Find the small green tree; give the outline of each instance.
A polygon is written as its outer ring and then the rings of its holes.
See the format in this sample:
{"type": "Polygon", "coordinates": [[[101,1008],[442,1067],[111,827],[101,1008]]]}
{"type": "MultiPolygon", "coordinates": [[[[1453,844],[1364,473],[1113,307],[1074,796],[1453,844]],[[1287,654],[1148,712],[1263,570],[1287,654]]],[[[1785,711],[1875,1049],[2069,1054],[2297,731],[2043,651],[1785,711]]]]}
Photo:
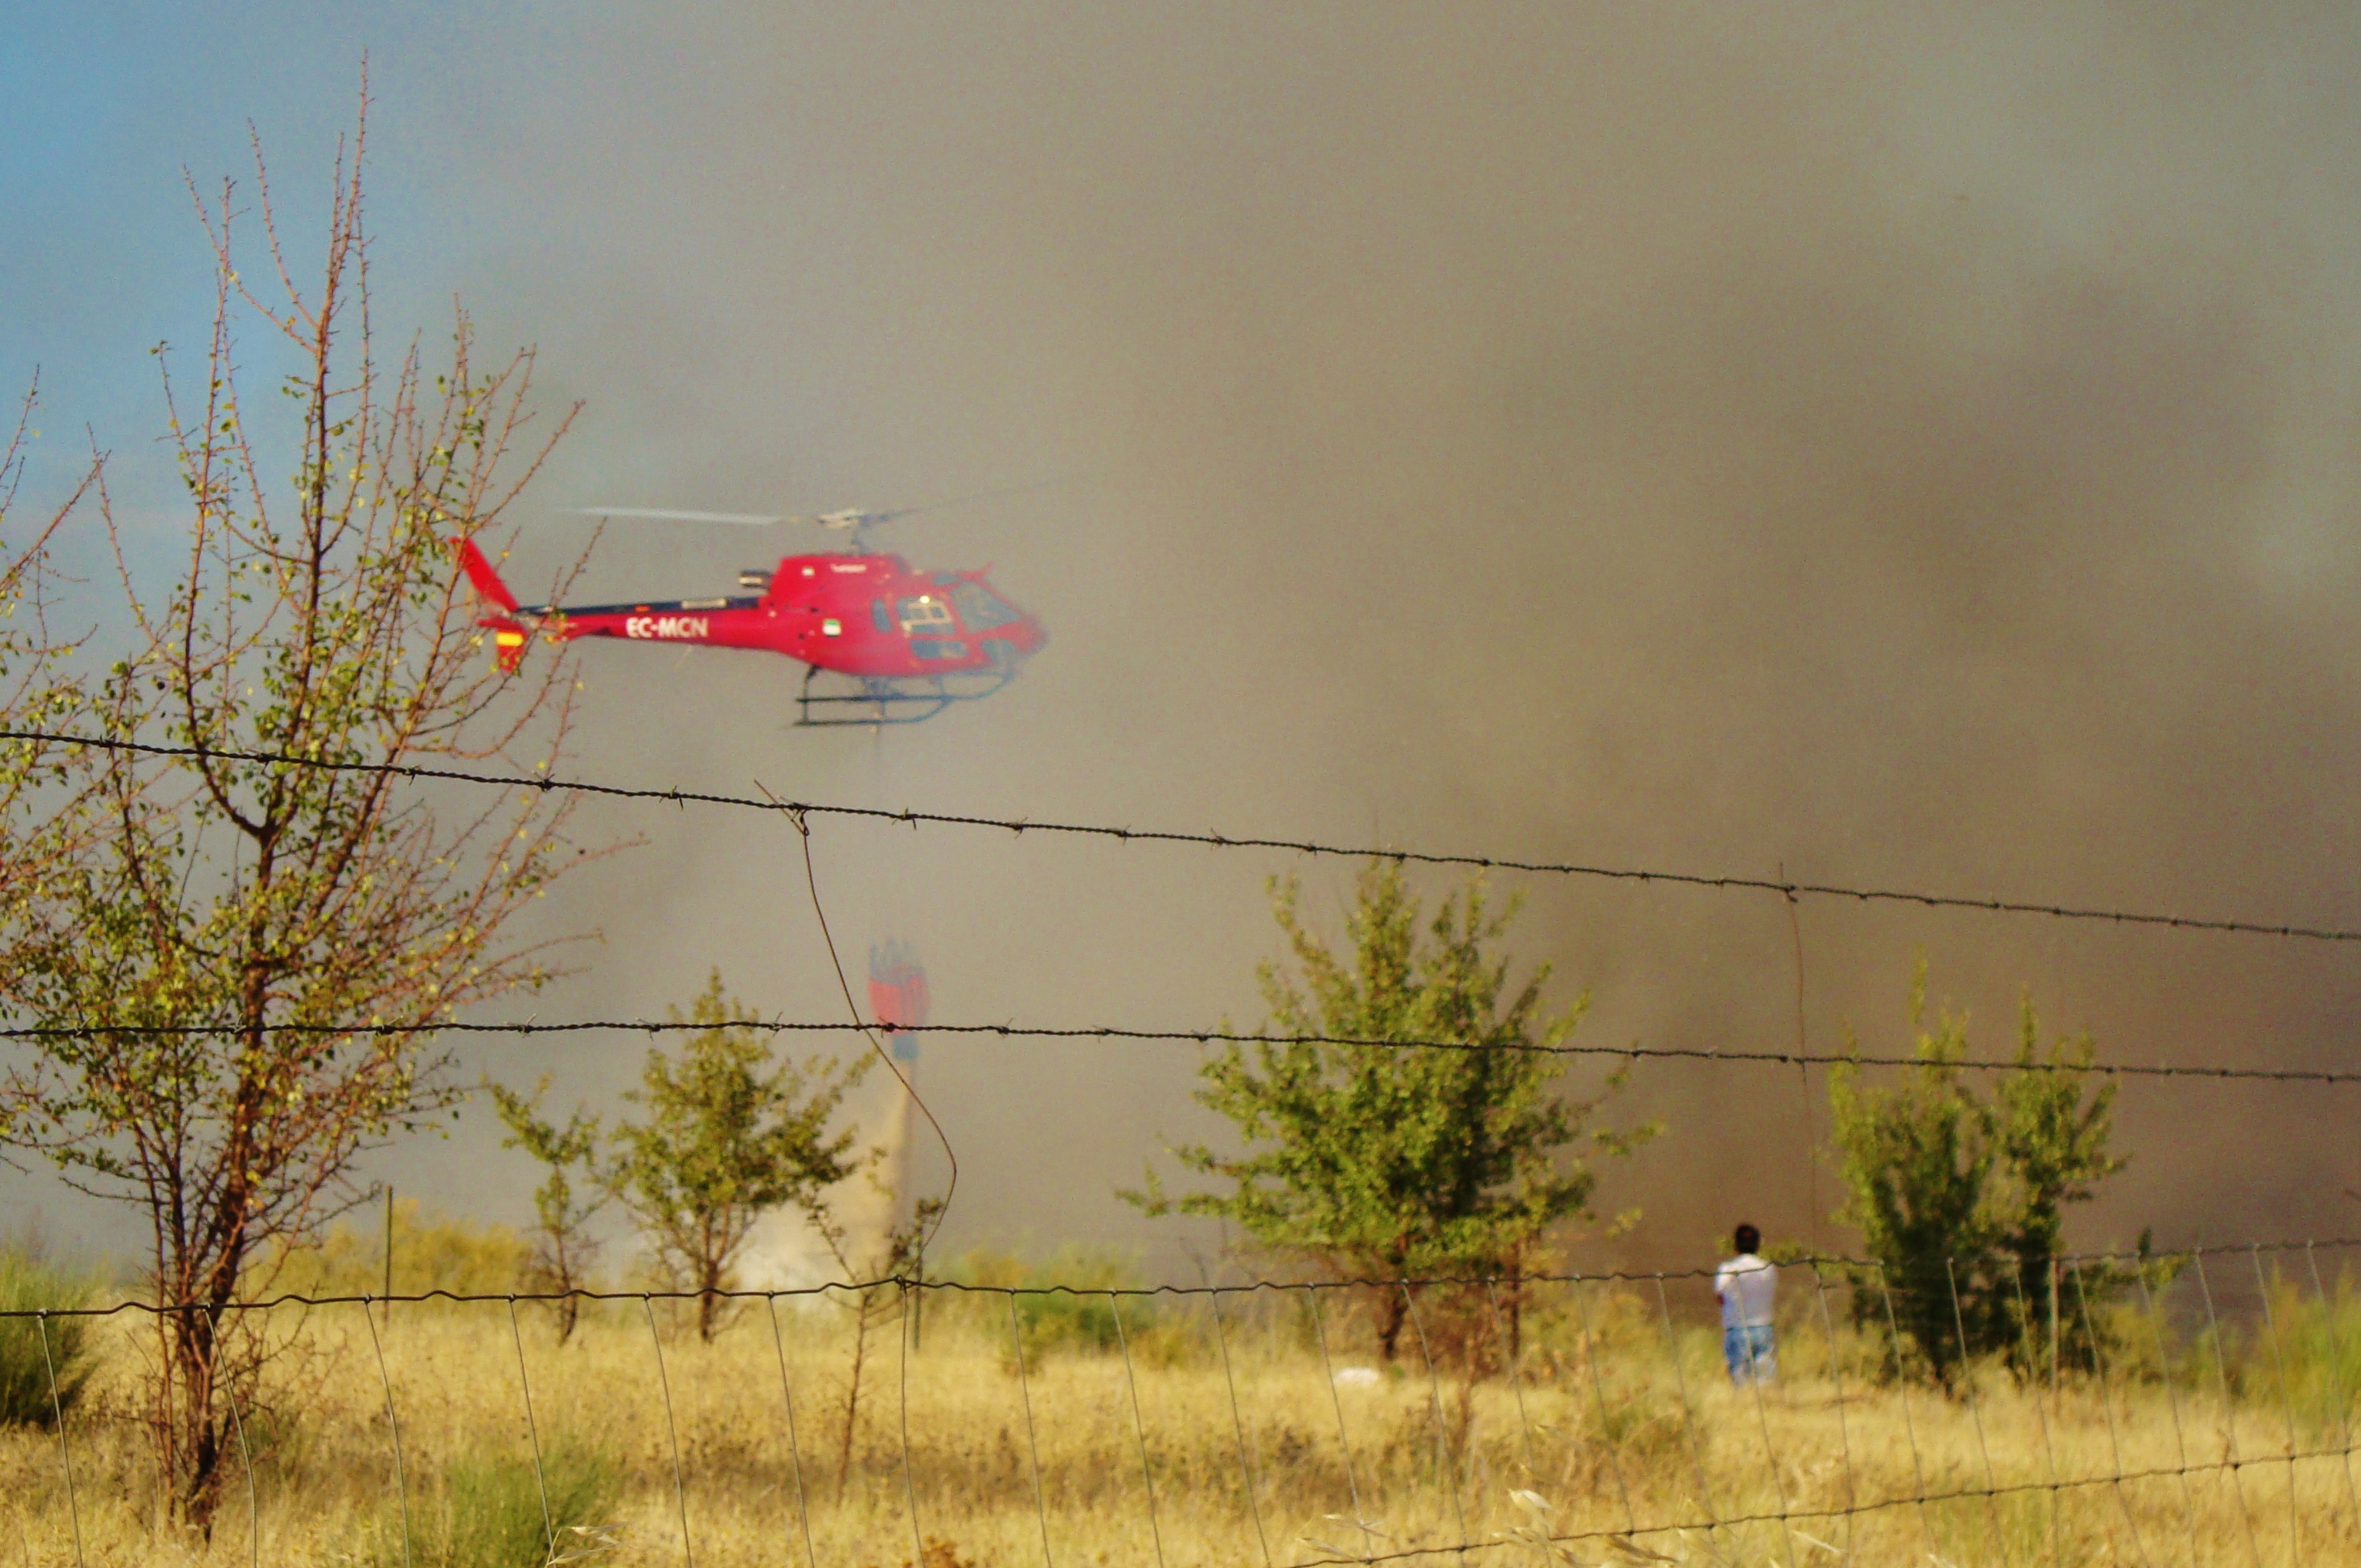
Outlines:
{"type": "MultiPolygon", "coordinates": [[[[2129,1165],[2130,1157],[2111,1152],[2115,1081],[2092,1082],[2096,1044],[2087,1032],[2062,1037],[2042,1048],[2037,1015],[2029,993],[2021,1000],[2016,1069],[1999,1077],[1993,1110],[1993,1140],[1999,1156],[2001,1179],[1993,1193],[2003,1264],[2013,1261],[2015,1278],[1992,1282],[1997,1299],[1987,1317],[2005,1332],[2005,1347],[2026,1374],[2037,1370],[2043,1355],[2079,1367],[2091,1367],[2103,1348],[2100,1307],[2137,1279],[2131,1267],[2108,1264],[2088,1266],[2062,1263],[2066,1206],[2092,1201],[2100,1184],[2129,1165]]],[[[2137,1241],[2138,1265],[2158,1280],[2174,1273],[2149,1261],[2150,1234],[2144,1228],[2137,1241]]]]}
{"type": "Polygon", "coordinates": [[[2038,1018],[2029,995],[2021,1003],[2016,1064],[2000,1076],[1992,1101],[1980,1100],[1966,1081],[1967,1019],[1946,1009],[1928,1025],[1924,962],[1914,972],[1910,994],[1916,1059],[1894,1088],[1867,1088],[1857,1063],[1836,1068],[1829,1085],[1835,1154],[1850,1195],[1838,1218],[1860,1231],[1872,1267],[1854,1271],[1854,1313],[1866,1325],[1893,1326],[1938,1380],[1949,1384],[1965,1359],[2000,1351],[2027,1368],[2058,1353],[2088,1366],[2101,1347],[2095,1309],[2136,1277],[2114,1266],[2083,1271],[2061,1291],[2059,1271],[2066,1205],[2090,1201],[2100,1183],[2129,1163],[2111,1151],[2113,1083],[2091,1084],[2097,1047],[2087,1033],[2041,1046],[2038,1018]]]}
{"type": "MultiPolygon", "coordinates": [[[[1152,1169],[1145,1190],[1121,1195],[1148,1212],[1214,1216],[1238,1224],[1257,1243],[1341,1278],[1443,1276],[1518,1277],[1536,1265],[1549,1227],[1587,1212],[1596,1176],[1570,1149],[1580,1144],[1620,1155],[1657,1131],[1653,1124],[1620,1132],[1586,1129],[1598,1101],[1570,1101],[1554,1092],[1560,1060],[1546,1052],[1573,1035],[1587,997],[1554,1019],[1541,1015],[1546,964],[1510,992],[1510,959],[1491,950],[1517,911],[1488,912],[1480,878],[1444,899],[1421,937],[1421,907],[1397,862],[1376,858],[1361,872],[1341,956],[1303,925],[1297,883],[1273,883],[1274,911],[1294,964],[1259,966],[1269,1041],[1229,1046],[1203,1064],[1198,1100],[1235,1124],[1247,1151],[1235,1156],[1191,1145],[1170,1151],[1183,1168],[1232,1184],[1229,1190],[1167,1198],[1152,1169]],[[1350,1040],[1448,1042],[1430,1049],[1318,1043],[1307,1035],[1350,1040]]],[[[1382,1354],[1393,1357],[1406,1310],[1400,1290],[1379,1290],[1374,1302],[1382,1354]]]]}
{"type": "Polygon", "coordinates": [[[590,1170],[596,1158],[599,1120],[579,1109],[561,1127],[540,1117],[540,1106],[551,1081],[545,1073],[530,1098],[489,1081],[486,1086],[509,1133],[501,1146],[521,1149],[544,1165],[548,1174],[535,1191],[536,1223],[533,1232],[533,1284],[558,1294],[557,1313],[560,1344],[566,1343],[577,1323],[580,1303],[576,1292],[585,1288],[599,1246],[588,1223],[604,1205],[604,1196],[578,1197],[568,1172],[577,1168],[590,1170]]]}
{"type": "MultiPolygon", "coordinates": [[[[2021,1312],[2053,1333],[2082,1326],[2082,1339],[2091,1340],[2081,1291],[2048,1309],[2066,1236],[2066,1205],[2091,1201],[2101,1183],[2133,1160],[2107,1149],[2115,1131],[2115,1080],[2091,1086],[2090,1070],[2099,1058],[2099,1044],[2083,1031],[2040,1047],[2040,1025],[2029,993],[2018,1007],[2015,1072],[2004,1073],[1995,1098],[1994,1137],[2005,1178],[1995,1204],[2003,1219],[1999,1247],[2017,1263],[2013,1298],[2026,1304],[2021,1312]]],[[[2105,1270],[2108,1290],[2116,1286],[2114,1270],[2105,1270]]],[[[2148,1250],[2147,1233],[2140,1233],[2139,1250],[2148,1250]]]]}
{"type": "Polygon", "coordinates": [[[1927,1027],[1924,963],[1914,973],[1910,995],[1916,1060],[1894,1089],[1864,1088],[1858,1064],[1841,1064],[1832,1071],[1829,1094],[1839,1171],[1850,1194],[1837,1218],[1861,1233],[1865,1252],[1879,1266],[1854,1271],[1853,1310],[1857,1320],[1906,1335],[1938,1378],[1948,1381],[1969,1343],[1980,1347],[1990,1338],[1985,1267],[2001,1234],[1991,1189],[1996,1160],[1991,1116],[1963,1082],[1959,1064],[1966,1056],[1966,1019],[1945,1011],[1927,1027]]]}
{"type": "MultiPolygon", "coordinates": [[[[828,1294],[851,1314],[853,1341],[839,1448],[836,1495],[840,1502],[845,1496],[853,1455],[867,1357],[873,1334],[889,1324],[899,1324],[905,1312],[915,1312],[923,1294],[923,1250],[947,1207],[945,1198],[929,1197],[917,1200],[908,1221],[873,1238],[874,1252],[856,1255],[846,1226],[818,1206],[807,1210],[813,1226],[847,1280],[848,1289],[828,1294]]],[[[917,1324],[915,1316],[905,1331],[915,1348],[917,1324]]],[[[878,1181],[873,1157],[869,1179],[878,1181]]]]}
{"type": "Polygon", "coordinates": [[[753,1030],[727,1022],[747,1014],[744,1003],[726,997],[718,968],[685,1018],[674,1008],[673,1021],[705,1026],[686,1040],[676,1061],[658,1047],[648,1051],[640,1089],[624,1096],[648,1112],[645,1122],[618,1124],[598,1181],[630,1213],[677,1288],[697,1292],[699,1337],[709,1341],[717,1326],[721,1295],[755,1223],[767,1212],[795,1204],[826,1226],[825,1193],[861,1168],[852,1129],[828,1135],[845,1092],[865,1077],[866,1058],[846,1068],[834,1058],[814,1057],[802,1063],[775,1058],[768,1042],[753,1030]]]}

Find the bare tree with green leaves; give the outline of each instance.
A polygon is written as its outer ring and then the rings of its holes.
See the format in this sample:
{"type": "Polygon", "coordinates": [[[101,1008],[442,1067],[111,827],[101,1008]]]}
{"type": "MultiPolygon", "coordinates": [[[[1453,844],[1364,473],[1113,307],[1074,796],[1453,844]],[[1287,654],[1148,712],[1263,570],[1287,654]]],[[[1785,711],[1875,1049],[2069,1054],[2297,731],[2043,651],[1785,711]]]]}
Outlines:
{"type": "Polygon", "coordinates": [[[38,927],[25,916],[56,866],[70,860],[90,830],[86,817],[71,809],[73,794],[89,784],[72,749],[47,737],[70,724],[82,703],[82,686],[67,663],[74,642],[52,631],[48,594],[53,576],[49,549],[59,531],[101,482],[104,460],[93,455],[61,500],[37,512],[35,520],[20,532],[18,499],[38,433],[32,424],[38,407],[37,376],[18,405],[16,418],[0,452],[0,729],[13,732],[0,739],[0,1000],[11,994],[29,947],[38,945],[38,927]]]}
{"type": "MultiPolygon", "coordinates": [[[[1151,1169],[1146,1190],[1122,1195],[1148,1212],[1213,1216],[1240,1226],[1257,1244],[1342,1279],[1441,1276],[1520,1277],[1540,1265],[1552,1226],[1587,1215],[1596,1176],[1576,1149],[1620,1156],[1658,1131],[1652,1124],[1618,1132],[1588,1125],[1601,1101],[1625,1081],[1615,1073],[1598,1100],[1567,1100],[1557,1091],[1562,1059],[1545,1052],[1573,1036],[1587,999],[1552,1019],[1541,1012],[1546,964],[1510,989],[1510,959],[1495,948],[1517,910],[1490,913],[1480,877],[1444,899],[1422,931],[1422,907],[1398,863],[1380,857],[1364,867],[1345,925],[1345,950],[1334,951],[1302,921],[1298,883],[1273,882],[1274,912],[1294,964],[1262,964],[1268,1043],[1229,1044],[1203,1064],[1198,1100],[1235,1124],[1244,1152],[1186,1145],[1170,1151],[1183,1169],[1226,1183],[1226,1189],[1169,1198],[1151,1169]],[[1308,1035],[1345,1040],[1448,1042],[1430,1048],[1318,1043],[1308,1035]]],[[[1405,1321],[1401,1292],[1384,1289],[1374,1299],[1381,1352],[1390,1360],[1405,1321]]]]}
{"type": "Polygon", "coordinates": [[[670,1280],[698,1296],[698,1333],[708,1342],[719,1325],[721,1297],[755,1224],[767,1212],[793,1205],[827,1228],[827,1190],[862,1169],[869,1161],[854,1157],[855,1130],[829,1131],[847,1092],[866,1076],[867,1058],[846,1068],[833,1057],[815,1056],[800,1063],[777,1058],[765,1036],[728,1020],[748,1016],[745,1003],[726,997],[718,969],[686,1016],[672,1009],[672,1021],[703,1026],[683,1043],[676,1059],[659,1047],[648,1051],[639,1088],[624,1097],[645,1111],[644,1121],[620,1121],[609,1136],[598,1179],[631,1216],[670,1280]]]}
{"type": "Polygon", "coordinates": [[[561,1345],[568,1341],[578,1321],[580,1300],[577,1292],[589,1287],[589,1272],[601,1248],[588,1226],[607,1200],[600,1192],[578,1193],[568,1172],[578,1169],[592,1176],[598,1153],[599,1119],[579,1109],[561,1126],[540,1116],[540,1106],[551,1081],[545,1073],[530,1097],[493,1083],[485,1085],[508,1132],[501,1146],[521,1149],[544,1166],[547,1173],[534,1192],[536,1219],[533,1234],[532,1284],[557,1294],[556,1313],[561,1345]]]}
{"type": "Polygon", "coordinates": [[[1945,1008],[1927,1019],[1926,965],[1914,970],[1910,994],[1915,1060],[1891,1087],[1869,1086],[1857,1064],[1837,1067],[1829,1088],[1834,1153],[1849,1195],[1838,1219],[1858,1230],[1874,1267],[1855,1271],[1855,1315],[1872,1327],[1884,1327],[1890,1299],[1893,1322],[1931,1376],[1949,1385],[1967,1359],[2005,1353],[2026,1372],[2052,1357],[2088,1366],[2102,1348],[2096,1308],[2136,1277],[2123,1267],[2087,1268],[2063,1291],[2058,1267],[2067,1206],[2089,1201],[2129,1159],[2111,1150],[2114,1082],[2092,1082],[2097,1047],[2087,1032],[2041,1044],[2039,1021],[2029,992],[2021,1002],[2015,1061],[1984,1101],[1967,1081],[1968,1019],[1945,1008]]]}
{"type": "Polygon", "coordinates": [[[463,314],[434,367],[417,346],[384,362],[368,313],[359,134],[339,153],[324,243],[308,288],[272,221],[268,181],[197,204],[214,250],[214,318],[198,386],[165,383],[185,498],[178,575],[159,596],[145,592],[109,511],[134,642],[82,696],[73,725],[105,740],[175,748],[170,754],[93,746],[79,751],[70,858],[51,867],[10,928],[19,956],[5,1001],[16,1018],[71,1030],[0,1078],[5,1143],[49,1157],[77,1189],[134,1205],[148,1218],[159,1347],[150,1409],[162,1474],[181,1516],[203,1526],[216,1506],[232,1398],[250,1398],[263,1349],[231,1309],[286,1252],[357,1199],[355,1158],[391,1136],[440,1124],[459,1095],[434,1032],[461,1009],[547,979],[547,948],[511,937],[512,924],[576,859],[563,798],[534,787],[562,744],[571,671],[553,658],[537,681],[499,675],[484,653],[446,543],[499,520],[564,425],[533,434],[530,353],[484,367],[463,314]],[[479,771],[512,771],[519,788],[459,798],[403,782],[405,765],[461,760],[479,771]],[[248,400],[241,364],[276,372],[269,397],[248,400]]]}
{"type": "MultiPolygon", "coordinates": [[[[910,1218],[874,1237],[875,1252],[856,1256],[844,1225],[822,1208],[809,1212],[813,1225],[846,1281],[846,1289],[829,1293],[851,1317],[853,1337],[839,1443],[836,1496],[840,1502],[847,1490],[856,1439],[864,1376],[873,1336],[889,1325],[899,1327],[923,1299],[925,1245],[948,1206],[945,1199],[932,1196],[916,1200],[910,1218]]],[[[901,1331],[910,1335],[909,1347],[916,1347],[916,1320],[901,1331]]],[[[867,1173],[872,1181],[879,1180],[873,1164],[867,1173]]]]}

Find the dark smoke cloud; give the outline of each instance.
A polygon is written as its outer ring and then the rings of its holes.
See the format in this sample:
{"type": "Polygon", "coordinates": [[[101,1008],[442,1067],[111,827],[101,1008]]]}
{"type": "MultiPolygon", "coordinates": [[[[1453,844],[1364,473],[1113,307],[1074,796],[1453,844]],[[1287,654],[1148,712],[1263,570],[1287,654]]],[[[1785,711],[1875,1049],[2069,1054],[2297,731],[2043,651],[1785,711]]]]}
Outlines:
{"type": "MultiPolygon", "coordinates": [[[[442,198],[386,239],[388,272],[418,302],[457,285],[497,339],[537,338],[552,387],[591,404],[516,546],[522,574],[551,571],[585,536],[557,508],[598,501],[734,509],[895,504],[1049,477],[1066,488],[913,521],[902,545],[926,562],[985,562],[1057,640],[1010,693],[911,733],[815,736],[785,729],[791,672],[750,659],[589,649],[584,773],[845,798],[1936,889],[2361,925],[2353,881],[2356,656],[2356,26],[2347,10],[1470,7],[879,9],[777,20],[766,6],[555,23],[516,15],[470,43],[380,51],[381,159],[442,198]]],[[[2336,948],[1805,903],[1615,885],[1530,882],[1520,947],[1594,997],[1587,1040],[1784,1048],[1795,1038],[1798,938],[1808,1044],[1897,1049],[1914,959],[2006,1050],[2019,991],[2120,1058],[2353,1065],[2354,957],[2336,948]]],[[[920,944],[941,1018],[1199,1024],[1256,1017],[1251,965],[1274,946],[1259,884],[1282,859],[820,826],[817,863],[849,961],[889,929],[920,944]]],[[[921,1070],[963,1160],[955,1235],[1148,1237],[1110,1197],[1165,1135],[1202,1136],[1185,1052],[935,1043],[921,1070]]],[[[551,916],[608,936],[543,1014],[658,1011],[717,961],[758,1004],[813,1015],[839,1006],[789,834],[776,825],[609,814],[651,844],[588,876],[551,916]]],[[[2351,1225],[2347,1091],[2127,1089],[2123,1121],[2139,1162],[2086,1223],[2084,1240],[2344,1232],[2351,1225]]],[[[1601,1191],[1646,1221],[1586,1257],[1691,1264],[1741,1210],[1776,1235],[1810,1232],[1804,1087],[1792,1070],[1642,1064],[1620,1115],[1664,1114],[1671,1131],[1601,1191]]],[[[584,592],[705,589],[778,540],[610,531],[584,592]]],[[[597,1095],[620,1084],[637,1043],[486,1053],[492,1069],[597,1095]]],[[[526,1174],[467,1132],[467,1191],[488,1168],[519,1207],[526,1174]]],[[[1343,869],[1310,869],[1318,899],[1342,896],[1343,869]]]]}

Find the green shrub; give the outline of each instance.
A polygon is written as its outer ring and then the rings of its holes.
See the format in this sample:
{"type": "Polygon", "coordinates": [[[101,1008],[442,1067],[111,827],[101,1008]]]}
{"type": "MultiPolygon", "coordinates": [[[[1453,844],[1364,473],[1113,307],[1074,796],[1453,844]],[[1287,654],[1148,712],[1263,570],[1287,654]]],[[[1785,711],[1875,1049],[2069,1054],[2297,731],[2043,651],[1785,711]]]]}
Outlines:
{"type": "MultiPolygon", "coordinates": [[[[50,1317],[46,1322],[48,1351],[44,1357],[41,1323],[31,1318],[0,1318],[0,1423],[52,1428],[60,1408],[71,1411],[81,1398],[96,1367],[97,1353],[93,1319],[50,1317]]],[[[89,1305],[96,1285],[91,1277],[49,1265],[34,1253],[14,1247],[0,1253],[0,1310],[62,1310],[89,1305]]]]}
{"type": "Polygon", "coordinates": [[[2268,1285],[2271,1318],[2252,1320],[2224,1345],[2233,1379],[2242,1398],[2262,1405],[2289,1407],[2314,1446],[2339,1443],[2361,1397],[2361,1300],[2349,1279],[2340,1277],[2324,1284],[2325,1297],[2313,1294],[2300,1278],[2275,1272],[2268,1285]]]}
{"type": "Polygon", "coordinates": [[[544,1530],[540,1487],[546,1486],[549,1522],[561,1536],[574,1530],[609,1525],[619,1491],[616,1467],[606,1453],[577,1443],[559,1443],[544,1453],[539,1486],[529,1459],[462,1457],[445,1468],[445,1501],[449,1515],[447,1550],[443,1561],[451,1568],[539,1568],[549,1554],[544,1530]]]}
{"type": "MultiPolygon", "coordinates": [[[[1017,1289],[1016,1310],[1028,1367],[1054,1352],[1115,1354],[1119,1348],[1115,1305],[1106,1291],[1137,1288],[1137,1262],[1127,1253],[1069,1245],[1038,1262],[1028,1263],[1012,1255],[975,1250],[960,1258],[946,1274],[949,1278],[974,1286],[1017,1289]]],[[[1167,1365],[1185,1357],[1184,1335],[1167,1331],[1158,1299],[1130,1295],[1122,1299],[1122,1327],[1137,1355],[1150,1345],[1155,1365],[1167,1365]]],[[[972,1298],[971,1309],[981,1332],[1000,1339],[1003,1362],[1014,1367],[1006,1297],[972,1298]]]]}
{"type": "MultiPolygon", "coordinates": [[[[530,1454],[467,1453],[453,1456],[444,1466],[439,1496],[412,1501],[410,1568],[541,1568],[552,1561],[585,1553],[605,1541],[620,1495],[619,1470],[611,1455],[594,1445],[562,1438],[544,1448],[538,1479],[530,1454]],[[548,1523],[558,1535],[554,1552],[545,1531],[542,1491],[546,1488],[548,1523]]],[[[379,1568],[403,1563],[401,1514],[389,1508],[378,1526],[371,1560],[379,1568]]]]}

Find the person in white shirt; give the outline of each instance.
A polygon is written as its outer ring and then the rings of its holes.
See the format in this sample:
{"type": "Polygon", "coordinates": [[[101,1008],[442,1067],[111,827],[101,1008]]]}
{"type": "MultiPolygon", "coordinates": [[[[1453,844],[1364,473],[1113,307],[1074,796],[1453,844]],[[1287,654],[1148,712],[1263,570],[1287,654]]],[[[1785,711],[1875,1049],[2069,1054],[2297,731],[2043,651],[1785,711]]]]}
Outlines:
{"type": "Polygon", "coordinates": [[[1737,1255],[1719,1265],[1715,1277],[1715,1292],[1721,1305],[1725,1354],[1732,1382],[1741,1387],[1772,1378],[1775,1372],[1775,1351],[1773,1334],[1773,1302],[1777,1270],[1758,1255],[1761,1235],[1756,1226],[1742,1223],[1734,1231],[1737,1255]]]}

